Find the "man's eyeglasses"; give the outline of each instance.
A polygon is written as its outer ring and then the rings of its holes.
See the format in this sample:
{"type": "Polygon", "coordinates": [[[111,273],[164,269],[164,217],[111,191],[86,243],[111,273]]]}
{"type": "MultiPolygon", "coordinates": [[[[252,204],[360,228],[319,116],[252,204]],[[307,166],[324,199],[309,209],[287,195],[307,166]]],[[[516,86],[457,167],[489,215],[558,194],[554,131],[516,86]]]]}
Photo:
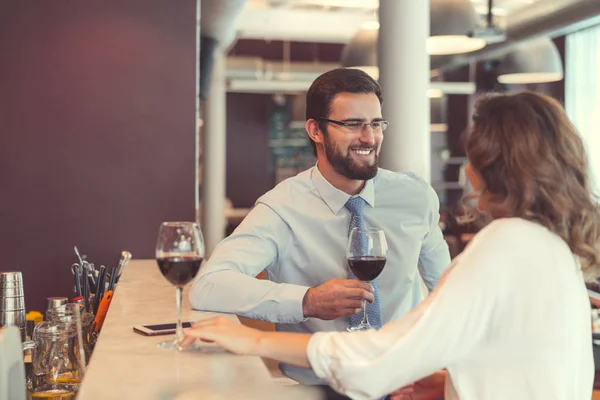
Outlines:
{"type": "Polygon", "coordinates": [[[359,120],[349,120],[343,121],[335,120],[319,117],[316,118],[316,120],[331,123],[340,126],[344,127],[351,131],[362,131],[365,127],[369,126],[375,131],[385,131],[390,123],[385,120],[377,120],[370,122],[366,122],[359,120]]]}

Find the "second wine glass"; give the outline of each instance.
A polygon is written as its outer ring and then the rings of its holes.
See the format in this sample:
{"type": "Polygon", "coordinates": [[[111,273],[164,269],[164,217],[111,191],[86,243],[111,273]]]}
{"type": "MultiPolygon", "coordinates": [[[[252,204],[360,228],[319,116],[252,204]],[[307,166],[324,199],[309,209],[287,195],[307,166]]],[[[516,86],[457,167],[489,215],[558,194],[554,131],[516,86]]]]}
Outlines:
{"type": "Polygon", "coordinates": [[[203,260],[205,252],[203,237],[197,224],[192,222],[163,222],[160,227],[156,247],[156,258],[160,271],[167,280],[176,287],[177,324],[175,338],[171,340],[159,343],[160,348],[172,348],[181,350],[180,342],[184,338],[181,314],[183,287],[195,277],[203,260]]]}
{"type": "MultiPolygon", "coordinates": [[[[384,232],[380,229],[367,228],[361,229],[357,228],[353,228],[350,233],[347,248],[347,261],[350,268],[358,280],[369,282],[377,278],[382,271],[386,263],[387,244],[384,232]]],[[[359,331],[373,329],[368,319],[367,306],[366,300],[362,300],[363,319],[358,326],[352,326],[347,329],[350,331],[359,331]]]]}

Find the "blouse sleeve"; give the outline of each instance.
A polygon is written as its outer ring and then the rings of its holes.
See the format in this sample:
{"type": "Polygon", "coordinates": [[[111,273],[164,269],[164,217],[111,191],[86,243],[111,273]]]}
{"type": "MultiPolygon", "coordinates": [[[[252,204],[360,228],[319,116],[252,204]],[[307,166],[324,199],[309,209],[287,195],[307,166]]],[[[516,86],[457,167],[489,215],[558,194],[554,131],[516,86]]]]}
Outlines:
{"type": "Polygon", "coordinates": [[[316,375],[328,381],[334,389],[355,399],[377,399],[397,389],[460,361],[479,349],[489,338],[497,310],[502,304],[500,297],[508,275],[500,267],[512,264],[511,259],[516,256],[513,251],[506,251],[515,232],[495,221],[479,233],[461,255],[457,257],[444,274],[435,289],[426,300],[404,317],[390,322],[378,331],[354,332],[321,332],[314,334],[309,343],[307,353],[310,364],[316,375]]]}

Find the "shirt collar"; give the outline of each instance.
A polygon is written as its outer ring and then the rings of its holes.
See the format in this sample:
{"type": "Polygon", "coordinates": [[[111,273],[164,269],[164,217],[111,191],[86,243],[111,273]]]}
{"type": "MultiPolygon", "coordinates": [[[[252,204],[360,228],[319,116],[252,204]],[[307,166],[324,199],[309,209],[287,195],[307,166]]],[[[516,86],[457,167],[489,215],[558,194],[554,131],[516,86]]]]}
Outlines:
{"type": "MultiPolygon", "coordinates": [[[[312,169],[311,178],[317,190],[322,198],[334,214],[338,214],[344,207],[350,197],[354,197],[334,187],[330,182],[325,179],[319,170],[317,165],[312,169]]],[[[369,179],[366,182],[361,192],[357,195],[367,202],[366,203],[372,207],[375,207],[374,184],[374,179],[369,179]]]]}

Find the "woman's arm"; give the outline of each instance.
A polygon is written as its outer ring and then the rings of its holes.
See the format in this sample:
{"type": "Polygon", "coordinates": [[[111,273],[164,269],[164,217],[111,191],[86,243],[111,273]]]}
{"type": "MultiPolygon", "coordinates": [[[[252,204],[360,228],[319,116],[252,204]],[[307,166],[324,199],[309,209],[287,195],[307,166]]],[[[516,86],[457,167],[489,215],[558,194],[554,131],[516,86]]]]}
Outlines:
{"type": "Polygon", "coordinates": [[[266,332],[261,331],[244,326],[221,316],[195,322],[192,328],[185,330],[186,337],[182,343],[182,347],[189,344],[198,339],[209,342],[213,342],[226,349],[237,354],[252,355],[271,358],[290,364],[310,369],[307,353],[307,348],[311,335],[305,334],[266,332]]]}

